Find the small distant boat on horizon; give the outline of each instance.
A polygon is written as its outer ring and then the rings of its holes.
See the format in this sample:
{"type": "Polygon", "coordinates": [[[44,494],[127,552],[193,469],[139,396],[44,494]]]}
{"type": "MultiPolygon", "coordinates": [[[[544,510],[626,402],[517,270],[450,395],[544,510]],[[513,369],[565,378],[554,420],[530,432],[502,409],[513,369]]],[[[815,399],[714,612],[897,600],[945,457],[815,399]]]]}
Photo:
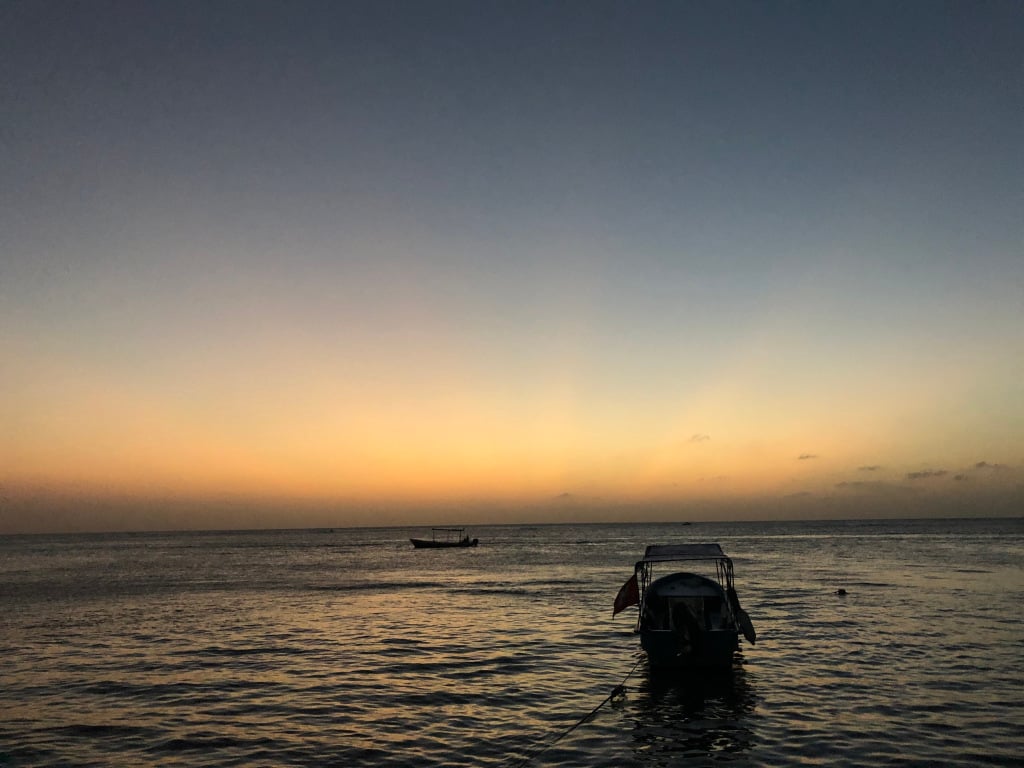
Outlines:
{"type": "Polygon", "coordinates": [[[707,669],[731,667],[741,634],[753,645],[757,636],[749,617],[740,605],[734,585],[733,564],[717,543],[680,545],[648,545],[642,559],[636,562],[633,574],[620,590],[614,601],[613,616],[631,605],[639,605],[636,631],[652,667],[707,669]],[[672,572],[655,579],[653,566],[671,563],[703,564],[710,575],[682,571],[672,572]]]}
{"type": "Polygon", "coordinates": [[[432,528],[432,539],[409,538],[415,548],[431,549],[436,548],[461,548],[478,546],[479,541],[476,537],[471,539],[465,532],[465,528],[432,528]]]}

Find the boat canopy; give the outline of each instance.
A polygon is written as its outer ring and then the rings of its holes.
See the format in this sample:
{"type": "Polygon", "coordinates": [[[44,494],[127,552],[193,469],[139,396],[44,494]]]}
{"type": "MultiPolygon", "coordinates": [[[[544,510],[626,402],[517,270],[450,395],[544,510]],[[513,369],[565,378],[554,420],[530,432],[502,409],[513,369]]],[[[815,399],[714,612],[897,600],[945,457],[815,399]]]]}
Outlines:
{"type": "Polygon", "coordinates": [[[635,572],[639,577],[639,587],[642,595],[653,580],[654,563],[685,562],[695,562],[712,563],[716,579],[722,588],[728,591],[733,588],[733,562],[724,552],[718,543],[697,543],[693,544],[671,544],[663,545],[653,544],[646,547],[644,558],[635,563],[635,572]]]}
{"type": "Polygon", "coordinates": [[[671,573],[652,582],[649,587],[653,594],[661,598],[674,597],[695,597],[714,598],[723,596],[723,587],[714,580],[697,574],[687,573],[671,573]]]}
{"type": "Polygon", "coordinates": [[[702,543],[700,544],[665,545],[648,545],[643,558],[639,563],[648,563],[674,561],[699,560],[710,561],[728,559],[718,543],[702,543]]]}

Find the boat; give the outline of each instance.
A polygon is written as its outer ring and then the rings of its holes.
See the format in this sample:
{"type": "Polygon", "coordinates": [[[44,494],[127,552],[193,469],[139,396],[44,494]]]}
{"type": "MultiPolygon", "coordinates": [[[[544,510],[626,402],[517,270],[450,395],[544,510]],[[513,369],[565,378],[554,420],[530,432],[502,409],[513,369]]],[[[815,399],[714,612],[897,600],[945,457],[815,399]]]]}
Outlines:
{"type": "Polygon", "coordinates": [[[480,541],[476,538],[470,539],[463,528],[433,528],[431,539],[410,538],[414,548],[447,548],[476,547],[480,541]]]}
{"type": "Polygon", "coordinates": [[[740,605],[734,585],[733,563],[718,543],[649,545],[642,559],[636,562],[633,575],[621,588],[615,600],[613,616],[630,605],[639,605],[636,630],[651,667],[712,669],[731,667],[741,633],[751,645],[756,642],[756,634],[749,617],[740,605]],[[685,564],[687,571],[676,570],[655,578],[655,567],[685,564]]]}

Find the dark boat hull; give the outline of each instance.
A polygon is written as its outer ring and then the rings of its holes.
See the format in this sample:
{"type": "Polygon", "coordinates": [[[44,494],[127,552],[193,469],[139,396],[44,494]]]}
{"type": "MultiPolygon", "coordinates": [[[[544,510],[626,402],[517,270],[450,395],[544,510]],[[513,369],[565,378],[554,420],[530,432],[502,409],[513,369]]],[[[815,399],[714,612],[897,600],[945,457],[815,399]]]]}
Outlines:
{"type": "Polygon", "coordinates": [[[476,547],[478,544],[478,539],[467,540],[465,539],[454,542],[448,542],[413,538],[409,539],[415,548],[433,549],[438,548],[457,548],[476,547]]]}
{"type": "Polygon", "coordinates": [[[734,655],[738,648],[738,633],[734,631],[724,630],[701,633],[698,647],[683,639],[676,632],[667,630],[640,630],[641,647],[646,651],[650,666],[661,668],[694,669],[727,669],[733,665],[734,655]]]}

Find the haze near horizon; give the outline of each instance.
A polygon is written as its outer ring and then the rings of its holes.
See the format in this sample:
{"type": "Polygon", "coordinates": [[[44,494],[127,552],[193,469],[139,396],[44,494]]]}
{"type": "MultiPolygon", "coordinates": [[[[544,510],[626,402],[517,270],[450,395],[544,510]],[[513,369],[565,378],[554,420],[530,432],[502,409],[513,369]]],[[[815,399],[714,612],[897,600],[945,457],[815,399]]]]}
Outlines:
{"type": "Polygon", "coordinates": [[[1022,514],[1024,500],[1024,5],[1008,2],[848,3],[7,2],[0,10],[0,372],[0,532],[558,521],[1022,514]]]}

